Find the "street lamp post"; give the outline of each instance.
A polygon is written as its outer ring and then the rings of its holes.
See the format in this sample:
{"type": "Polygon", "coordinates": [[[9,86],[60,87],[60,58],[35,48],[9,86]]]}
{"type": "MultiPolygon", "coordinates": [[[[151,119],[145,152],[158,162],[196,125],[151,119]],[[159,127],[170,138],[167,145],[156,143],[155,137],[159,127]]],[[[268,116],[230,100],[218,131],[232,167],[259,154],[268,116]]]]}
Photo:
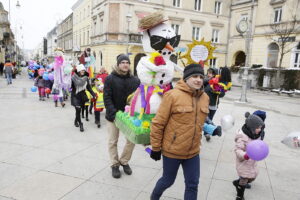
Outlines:
{"type": "Polygon", "coordinates": [[[128,38],[127,39],[127,44],[126,53],[128,56],[129,52],[129,44],[130,38],[129,34],[130,30],[130,23],[132,19],[132,16],[129,12],[126,16],[127,22],[128,23],[127,28],[127,34],[128,38]]]}
{"type": "Polygon", "coordinates": [[[256,0],[252,0],[251,7],[251,12],[249,22],[249,27],[246,34],[245,41],[245,49],[246,57],[244,71],[242,81],[242,89],[241,96],[238,102],[245,103],[247,102],[247,97],[246,97],[248,81],[249,75],[248,70],[250,67],[250,53],[251,53],[250,49],[250,45],[252,34],[252,23],[254,7],[254,1],[256,0]]]}
{"type": "MultiPolygon", "coordinates": [[[[17,66],[18,66],[18,48],[17,41],[18,37],[17,39],[18,34],[17,36],[18,28],[18,21],[16,16],[16,22],[15,20],[16,25],[15,36],[15,49],[16,55],[15,53],[16,57],[15,61],[17,66]]],[[[16,4],[17,11],[18,10],[19,10],[21,6],[19,2],[19,0],[18,0],[16,4]]]]}

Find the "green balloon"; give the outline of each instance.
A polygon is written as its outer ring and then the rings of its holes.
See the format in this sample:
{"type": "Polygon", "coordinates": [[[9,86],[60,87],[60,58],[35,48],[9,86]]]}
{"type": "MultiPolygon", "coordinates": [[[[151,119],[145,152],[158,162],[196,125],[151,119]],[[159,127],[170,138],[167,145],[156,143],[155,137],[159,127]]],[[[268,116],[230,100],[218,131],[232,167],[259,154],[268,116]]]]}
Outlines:
{"type": "Polygon", "coordinates": [[[64,73],[66,74],[70,74],[72,70],[72,68],[68,66],[67,65],[64,69],[64,73]]]}

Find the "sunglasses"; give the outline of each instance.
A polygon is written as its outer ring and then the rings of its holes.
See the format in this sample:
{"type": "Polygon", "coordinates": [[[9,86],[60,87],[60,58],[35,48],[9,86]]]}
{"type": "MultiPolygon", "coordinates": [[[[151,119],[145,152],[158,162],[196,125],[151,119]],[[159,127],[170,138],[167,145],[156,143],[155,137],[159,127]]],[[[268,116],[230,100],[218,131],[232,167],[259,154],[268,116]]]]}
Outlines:
{"type": "Polygon", "coordinates": [[[159,36],[155,35],[151,35],[149,30],[147,30],[148,34],[150,38],[150,43],[152,48],[156,50],[160,50],[164,49],[167,43],[169,42],[169,44],[173,47],[177,47],[180,41],[180,35],[177,35],[169,39],[159,36]]]}

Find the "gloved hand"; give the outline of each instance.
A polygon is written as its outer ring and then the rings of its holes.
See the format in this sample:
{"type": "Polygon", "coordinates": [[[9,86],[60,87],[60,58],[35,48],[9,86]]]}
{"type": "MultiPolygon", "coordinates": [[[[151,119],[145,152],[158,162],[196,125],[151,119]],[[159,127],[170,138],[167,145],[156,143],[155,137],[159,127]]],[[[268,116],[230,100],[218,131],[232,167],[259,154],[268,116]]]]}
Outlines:
{"type": "Polygon", "coordinates": [[[153,151],[152,149],[150,156],[152,159],[156,161],[161,159],[161,151],[153,151]]]}
{"type": "Polygon", "coordinates": [[[249,156],[246,154],[245,153],[244,158],[245,160],[249,160],[249,156]]]}

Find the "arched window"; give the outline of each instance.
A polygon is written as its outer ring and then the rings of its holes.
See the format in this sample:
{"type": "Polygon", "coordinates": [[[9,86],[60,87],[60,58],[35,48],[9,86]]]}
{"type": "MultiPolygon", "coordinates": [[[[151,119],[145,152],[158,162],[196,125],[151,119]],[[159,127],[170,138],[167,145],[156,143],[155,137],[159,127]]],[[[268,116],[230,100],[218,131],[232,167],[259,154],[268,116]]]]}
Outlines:
{"type": "Polygon", "coordinates": [[[100,67],[103,67],[103,56],[102,51],[99,51],[99,60],[98,58],[99,62],[100,67]]]}
{"type": "Polygon", "coordinates": [[[278,56],[279,50],[279,46],[275,43],[271,43],[268,47],[267,63],[267,67],[272,68],[277,67],[278,56]]]}
{"type": "Polygon", "coordinates": [[[243,51],[239,51],[235,54],[234,65],[235,66],[245,66],[246,55],[245,54],[243,51]]]}

